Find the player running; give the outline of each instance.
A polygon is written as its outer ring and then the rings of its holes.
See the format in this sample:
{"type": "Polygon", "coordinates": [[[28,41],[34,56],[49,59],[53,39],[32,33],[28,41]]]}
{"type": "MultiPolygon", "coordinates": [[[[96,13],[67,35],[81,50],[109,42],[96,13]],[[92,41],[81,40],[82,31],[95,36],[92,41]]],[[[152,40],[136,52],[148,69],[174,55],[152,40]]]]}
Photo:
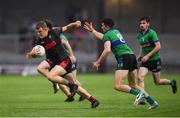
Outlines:
{"type": "MultiPolygon", "coordinates": [[[[50,30],[47,25],[44,21],[41,21],[37,23],[36,27],[37,37],[38,35],[37,45],[41,45],[45,48],[46,52],[46,60],[42,61],[38,66],[37,68],[39,73],[46,77],[47,79],[53,83],[56,83],[65,85],[69,87],[71,95],[69,96],[72,97],[75,95],[76,91],[81,95],[82,95],[91,102],[91,108],[95,108],[99,105],[99,101],[97,100],[88,93],[87,92],[87,91],[80,86],[77,85],[75,80],[72,74],[72,64],[70,59],[60,39],[58,34],[70,29],[80,27],[82,22],[78,21],[71,23],[63,27],[62,28],[58,27],[55,29],[50,30]]],[[[27,58],[30,59],[35,58],[38,52],[36,50],[32,49],[31,52],[27,53],[27,58]]]]}
{"type": "Polygon", "coordinates": [[[177,90],[176,80],[161,79],[160,77],[161,65],[160,53],[161,45],[158,37],[156,33],[153,29],[149,28],[150,24],[150,19],[147,17],[141,17],[139,21],[140,31],[137,36],[137,38],[141,46],[141,49],[140,56],[138,59],[139,62],[141,62],[140,69],[139,67],[138,74],[138,82],[139,86],[143,87],[144,89],[144,81],[146,74],[147,76],[148,71],[151,71],[152,73],[153,78],[156,85],[170,85],[174,94],[178,91],[177,90]]]}
{"type": "MultiPolygon", "coordinates": [[[[78,81],[77,76],[77,64],[76,57],[74,55],[71,47],[68,40],[65,35],[61,34],[60,33],[60,37],[62,41],[62,43],[65,47],[68,54],[72,62],[72,73],[75,79],[77,84],[80,86],[82,86],[80,82],[78,81]]],[[[67,99],[64,101],[69,102],[70,102],[74,100],[74,98],[73,97],[69,97],[70,92],[69,91],[65,85],[60,85],[60,89],[67,95],[67,99]]],[[[79,100],[80,101],[86,100],[85,99],[85,97],[80,95],[79,100]]],[[[59,84],[55,85],[56,86],[59,84]]]]}
{"type": "MultiPolygon", "coordinates": [[[[68,40],[64,34],[60,33],[61,34],[58,34],[64,47],[65,47],[66,51],[72,62],[72,72],[73,76],[75,79],[78,85],[81,86],[81,84],[78,80],[76,74],[77,76],[77,64],[76,57],[75,57],[72,49],[70,45],[68,40]]],[[[75,100],[73,99],[75,98],[71,97],[71,95],[68,89],[65,85],[60,84],[59,86],[58,83],[53,83],[54,94],[55,93],[57,93],[59,89],[60,88],[67,97],[68,98],[64,101],[67,102],[71,102],[75,100]]],[[[44,20],[44,21],[47,25],[49,29],[53,29],[53,25],[54,26],[52,21],[47,19],[44,20]]],[[[81,101],[85,100],[85,97],[84,96],[80,96],[79,99],[79,101],[81,101]]]]}
{"type": "Polygon", "coordinates": [[[137,75],[137,63],[136,58],[133,52],[130,48],[126,43],[121,34],[118,30],[113,28],[114,24],[114,21],[111,19],[104,19],[101,23],[101,27],[104,33],[104,34],[101,33],[97,31],[93,28],[92,23],[88,23],[86,22],[84,26],[85,29],[91,32],[99,39],[103,41],[104,45],[104,49],[102,53],[98,59],[96,60],[98,61],[93,62],[93,68],[95,68],[97,70],[102,63],[107,57],[110,52],[112,51],[117,61],[117,67],[115,73],[115,81],[114,86],[115,90],[124,92],[129,93],[136,96],[135,104],[138,104],[145,98],[150,105],[150,109],[153,109],[158,107],[158,103],[151,98],[144,90],[144,89],[138,86],[135,82],[137,75]],[[129,85],[124,84],[124,82],[123,82],[126,76],[128,76],[129,85]]]}

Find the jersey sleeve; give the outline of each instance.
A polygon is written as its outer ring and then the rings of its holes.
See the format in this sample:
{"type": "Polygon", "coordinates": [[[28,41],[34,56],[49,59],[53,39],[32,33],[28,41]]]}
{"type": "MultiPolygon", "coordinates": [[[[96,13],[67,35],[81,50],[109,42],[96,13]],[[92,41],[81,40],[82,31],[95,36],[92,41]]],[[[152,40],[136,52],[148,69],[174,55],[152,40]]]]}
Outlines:
{"type": "Polygon", "coordinates": [[[151,35],[151,38],[154,43],[159,41],[159,39],[156,32],[154,31],[152,31],[150,37],[151,35]]]}
{"type": "Polygon", "coordinates": [[[65,35],[61,34],[60,33],[60,38],[66,41],[68,41],[68,40],[65,35]]]}
{"type": "Polygon", "coordinates": [[[106,41],[110,41],[110,39],[108,35],[104,35],[102,40],[104,44],[106,41]]]}
{"type": "Polygon", "coordinates": [[[53,29],[52,31],[58,36],[60,37],[61,33],[62,33],[61,30],[57,29],[53,29]]]}

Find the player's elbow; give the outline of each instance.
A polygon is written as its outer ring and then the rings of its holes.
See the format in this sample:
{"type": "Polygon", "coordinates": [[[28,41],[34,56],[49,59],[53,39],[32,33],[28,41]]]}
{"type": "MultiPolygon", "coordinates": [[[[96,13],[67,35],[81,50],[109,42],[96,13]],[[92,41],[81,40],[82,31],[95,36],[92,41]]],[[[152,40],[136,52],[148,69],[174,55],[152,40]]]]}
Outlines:
{"type": "Polygon", "coordinates": [[[156,48],[158,50],[162,49],[161,48],[161,45],[157,45],[156,48]]]}
{"type": "Polygon", "coordinates": [[[110,53],[111,51],[111,42],[110,41],[106,41],[104,45],[104,50],[105,48],[106,53],[110,53]]]}
{"type": "Polygon", "coordinates": [[[107,49],[106,52],[109,54],[111,51],[111,49],[107,49]]]}
{"type": "Polygon", "coordinates": [[[105,51],[108,55],[111,51],[111,49],[109,48],[105,48],[105,51]]]}
{"type": "Polygon", "coordinates": [[[156,49],[159,50],[161,49],[161,45],[159,43],[157,46],[156,44],[156,49]]]}

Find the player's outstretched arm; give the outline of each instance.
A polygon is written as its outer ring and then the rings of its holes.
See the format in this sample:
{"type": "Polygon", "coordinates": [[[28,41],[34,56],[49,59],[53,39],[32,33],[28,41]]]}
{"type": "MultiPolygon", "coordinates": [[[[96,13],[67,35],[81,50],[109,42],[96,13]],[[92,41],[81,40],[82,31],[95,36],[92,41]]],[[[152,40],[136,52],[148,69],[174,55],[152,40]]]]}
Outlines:
{"type": "Polygon", "coordinates": [[[81,26],[81,21],[78,21],[74,22],[62,27],[62,32],[72,29],[77,28],[81,26]]]}
{"type": "Polygon", "coordinates": [[[85,22],[84,27],[85,29],[94,34],[97,38],[98,39],[102,40],[102,39],[104,35],[101,33],[97,31],[93,28],[92,22],[88,23],[89,22],[85,22]]]}
{"type": "Polygon", "coordinates": [[[111,51],[111,42],[110,41],[106,41],[104,44],[104,49],[102,53],[99,58],[98,58],[96,62],[93,62],[93,69],[94,67],[97,71],[100,65],[108,56],[111,51]]]}

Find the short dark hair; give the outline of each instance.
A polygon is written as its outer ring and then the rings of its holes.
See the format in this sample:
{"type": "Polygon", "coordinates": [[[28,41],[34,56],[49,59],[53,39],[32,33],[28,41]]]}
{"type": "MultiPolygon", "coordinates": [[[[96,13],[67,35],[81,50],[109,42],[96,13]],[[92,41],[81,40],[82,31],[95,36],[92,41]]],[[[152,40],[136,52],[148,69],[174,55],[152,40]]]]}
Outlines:
{"type": "Polygon", "coordinates": [[[53,25],[54,26],[52,21],[48,19],[44,19],[46,20],[43,20],[46,24],[49,29],[52,29],[53,25]]]}
{"type": "Polygon", "coordinates": [[[45,28],[47,28],[47,24],[43,21],[39,21],[36,25],[36,29],[45,28]]]}
{"type": "Polygon", "coordinates": [[[103,23],[108,26],[112,28],[113,26],[114,28],[114,23],[113,19],[109,18],[105,18],[107,19],[104,19],[100,22],[103,23]]]}
{"type": "Polygon", "coordinates": [[[148,16],[144,16],[140,18],[139,21],[145,20],[147,23],[150,23],[150,18],[148,16]]]}

